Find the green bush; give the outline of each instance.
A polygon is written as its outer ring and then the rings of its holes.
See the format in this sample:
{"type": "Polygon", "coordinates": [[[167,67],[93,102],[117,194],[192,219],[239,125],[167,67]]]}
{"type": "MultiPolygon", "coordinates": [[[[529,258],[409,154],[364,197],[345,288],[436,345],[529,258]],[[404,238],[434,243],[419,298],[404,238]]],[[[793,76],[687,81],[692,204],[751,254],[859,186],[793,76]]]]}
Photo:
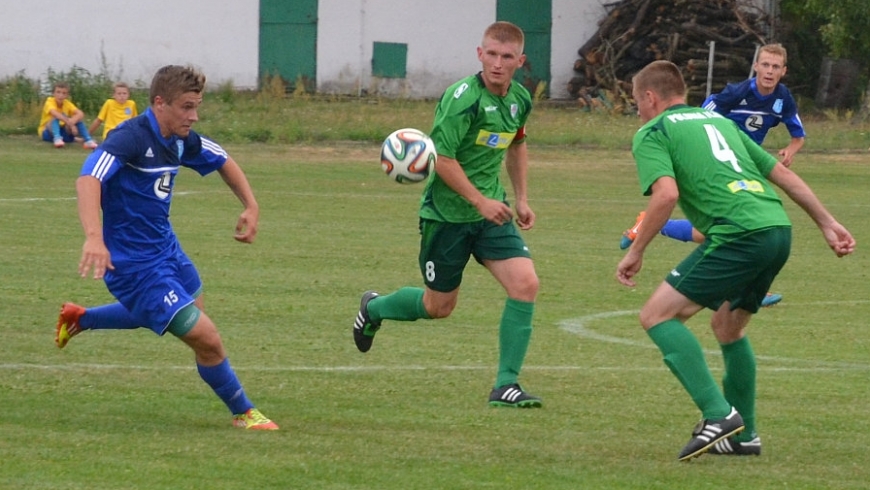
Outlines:
{"type": "Polygon", "coordinates": [[[70,99],[90,118],[98,113],[106,99],[111,96],[114,82],[104,73],[94,74],[83,68],[74,65],[68,72],[55,72],[52,68],[48,69],[46,86],[50,91],[57,82],[66,82],[70,88],[70,99]]]}
{"type": "Polygon", "coordinates": [[[39,87],[38,83],[25,77],[22,71],[11,77],[0,82],[0,114],[29,115],[32,108],[40,105],[39,87]]]}

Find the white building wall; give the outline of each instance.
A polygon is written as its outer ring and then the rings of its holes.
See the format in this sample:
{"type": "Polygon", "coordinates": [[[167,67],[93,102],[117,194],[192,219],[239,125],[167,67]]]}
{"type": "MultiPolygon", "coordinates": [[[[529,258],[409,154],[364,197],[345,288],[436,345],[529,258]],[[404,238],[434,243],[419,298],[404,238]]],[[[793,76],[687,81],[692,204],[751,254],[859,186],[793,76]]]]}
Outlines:
{"type": "Polygon", "coordinates": [[[571,0],[553,0],[552,10],[551,77],[550,97],[554,99],[564,99],[569,97],[567,87],[568,82],[575,76],[573,69],[574,64],[579,57],[578,50],[598,31],[598,21],[606,16],[606,12],[601,1],[571,0]]]}
{"type": "Polygon", "coordinates": [[[257,83],[258,60],[259,0],[234,0],[226,2],[214,2],[206,0],[71,0],[40,2],[29,0],[3,0],[0,10],[0,79],[22,71],[30,78],[44,78],[48,69],[66,73],[74,64],[93,73],[101,73],[103,56],[110,76],[132,83],[139,81],[149,84],[152,76],[159,67],[169,64],[192,64],[204,70],[210,82],[218,83],[229,80],[242,87],[255,87],[257,83]]]}
{"type": "Polygon", "coordinates": [[[476,53],[484,28],[495,20],[496,0],[475,0],[471,2],[460,0],[402,0],[400,9],[396,7],[396,0],[319,0],[317,72],[318,92],[356,93],[360,90],[367,93],[384,92],[412,97],[427,96],[439,96],[448,85],[457,79],[478,72],[480,65],[476,53]],[[372,79],[371,62],[374,42],[406,43],[408,47],[406,79],[372,79]]]}
{"type": "MultiPolygon", "coordinates": [[[[68,0],[35,6],[33,0],[4,0],[0,22],[0,79],[23,71],[27,77],[44,79],[48,69],[64,72],[76,65],[98,74],[105,63],[111,78],[147,85],[156,69],[167,64],[194,64],[204,70],[212,85],[230,81],[238,88],[256,88],[258,74],[259,0],[234,0],[228,3],[205,0],[68,0]]],[[[483,29],[495,19],[496,0],[319,0],[316,74],[319,92],[354,94],[378,92],[411,97],[437,97],[451,82],[481,69],[475,54],[483,29]],[[374,41],[408,43],[407,78],[403,80],[372,79],[371,72],[372,49],[374,41]]],[[[567,98],[566,84],[572,77],[578,48],[597,30],[597,21],[605,15],[600,0],[553,0],[551,98],[567,98]]]]}

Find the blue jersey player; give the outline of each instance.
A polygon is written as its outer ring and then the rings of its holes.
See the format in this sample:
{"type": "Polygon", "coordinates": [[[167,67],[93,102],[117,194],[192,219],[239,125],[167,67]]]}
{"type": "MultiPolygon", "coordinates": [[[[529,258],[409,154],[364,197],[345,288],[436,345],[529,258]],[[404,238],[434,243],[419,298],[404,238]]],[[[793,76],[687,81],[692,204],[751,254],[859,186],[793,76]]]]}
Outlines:
{"type": "MultiPolygon", "coordinates": [[[[778,152],[782,164],[787,167],[791,165],[794,155],[802,148],[805,138],[805,131],[797,111],[797,105],[791,93],[781,80],[786,73],[787,51],[781,44],[769,44],[761,47],[753,67],[757,76],[739,83],[728,84],[722,92],[709,96],[701,106],[705,109],[719,113],[736,123],[754,142],[761,145],[770,129],[782,123],[786,126],[791,136],[790,143],[778,152]]],[[[686,242],[703,243],[705,237],[686,219],[671,219],[663,227],[660,232],[665,236],[686,242]]],[[[620,244],[620,249],[626,249],[632,244],[645,217],[643,213],[639,213],[635,225],[624,232],[620,244]]],[[[763,301],[763,306],[771,306],[782,300],[781,294],[771,293],[763,301]]]]}
{"type": "Polygon", "coordinates": [[[199,375],[231,410],[234,426],[259,430],[276,430],[278,426],[256,409],[246,395],[228,359],[216,326],[203,310],[202,283],[196,268],[182,249],[169,221],[170,204],[176,175],[183,165],[203,175],[217,171],[244,207],[235,229],[235,239],[244,243],[252,243],[257,232],[259,208],[247,178],[237,163],[218,144],[191,131],[191,125],[198,120],[197,110],[202,101],[205,76],[193,67],[170,65],[157,70],[150,87],[150,106],[144,113],[119,125],[85,161],[76,183],[79,217],[86,237],[78,271],[85,278],[92,269],[94,279],[102,279],[118,302],[88,309],[70,302],[62,305],[56,329],[56,345],[62,349],[72,337],[85,330],[149,328],[160,336],[169,331],[193,349],[199,375]]]}
{"type": "Polygon", "coordinates": [[[779,44],[770,44],[760,48],[758,58],[753,66],[758,76],[740,83],[728,84],[722,92],[708,97],[702,105],[705,109],[717,112],[734,121],[752,140],[761,145],[769,130],[781,123],[785,124],[791,136],[791,140],[788,146],[779,151],[780,161],[788,168],[791,164],[794,156],[804,144],[805,132],[797,111],[797,105],[788,88],[779,81],[786,73],[786,49],[779,44]]]}

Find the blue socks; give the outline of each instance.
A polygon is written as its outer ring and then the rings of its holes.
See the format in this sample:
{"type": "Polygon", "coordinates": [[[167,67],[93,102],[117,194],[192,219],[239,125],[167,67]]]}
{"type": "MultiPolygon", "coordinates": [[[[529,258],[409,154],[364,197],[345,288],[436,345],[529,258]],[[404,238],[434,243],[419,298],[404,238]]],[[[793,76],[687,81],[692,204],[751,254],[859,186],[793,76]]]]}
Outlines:
{"type": "Polygon", "coordinates": [[[80,322],[81,328],[94,330],[101,329],[134,329],[144,326],[136,320],[124,306],[119,303],[113,303],[96,307],[90,307],[86,309],[86,313],[81,317],[80,322]]]}
{"type": "Polygon", "coordinates": [[[197,368],[201,377],[214,391],[234,415],[241,414],[254,407],[246,395],[239,380],[230,365],[228,358],[225,358],[221,363],[215,366],[207,367],[197,363],[197,368]]]}
{"type": "Polygon", "coordinates": [[[692,234],[693,227],[690,221],[683,219],[672,219],[667,221],[661,230],[661,234],[668,237],[685,242],[689,242],[693,241],[692,234]]]}

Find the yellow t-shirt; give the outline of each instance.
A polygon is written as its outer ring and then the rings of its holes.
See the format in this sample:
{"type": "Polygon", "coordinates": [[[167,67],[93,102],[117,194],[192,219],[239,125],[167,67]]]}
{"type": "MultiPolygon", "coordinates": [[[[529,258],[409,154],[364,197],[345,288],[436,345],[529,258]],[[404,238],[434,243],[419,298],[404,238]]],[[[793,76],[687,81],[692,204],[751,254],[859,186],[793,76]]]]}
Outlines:
{"type": "MultiPolygon", "coordinates": [[[[78,109],[72,102],[70,99],[65,99],[62,106],[58,107],[55,97],[49,96],[45,101],[42,112],[37,134],[41,136],[46,128],[47,124],[53,117],[50,112],[53,109],[58,110],[67,116],[72,117],[78,109]]],[[[65,125],[64,121],[60,121],[61,126],[65,125]]]]}
{"type": "Polygon", "coordinates": [[[97,117],[103,122],[103,128],[102,138],[105,139],[108,132],[116,127],[121,123],[138,115],[137,107],[135,101],[128,99],[124,104],[120,104],[111,97],[103,105],[97,117]]]}

